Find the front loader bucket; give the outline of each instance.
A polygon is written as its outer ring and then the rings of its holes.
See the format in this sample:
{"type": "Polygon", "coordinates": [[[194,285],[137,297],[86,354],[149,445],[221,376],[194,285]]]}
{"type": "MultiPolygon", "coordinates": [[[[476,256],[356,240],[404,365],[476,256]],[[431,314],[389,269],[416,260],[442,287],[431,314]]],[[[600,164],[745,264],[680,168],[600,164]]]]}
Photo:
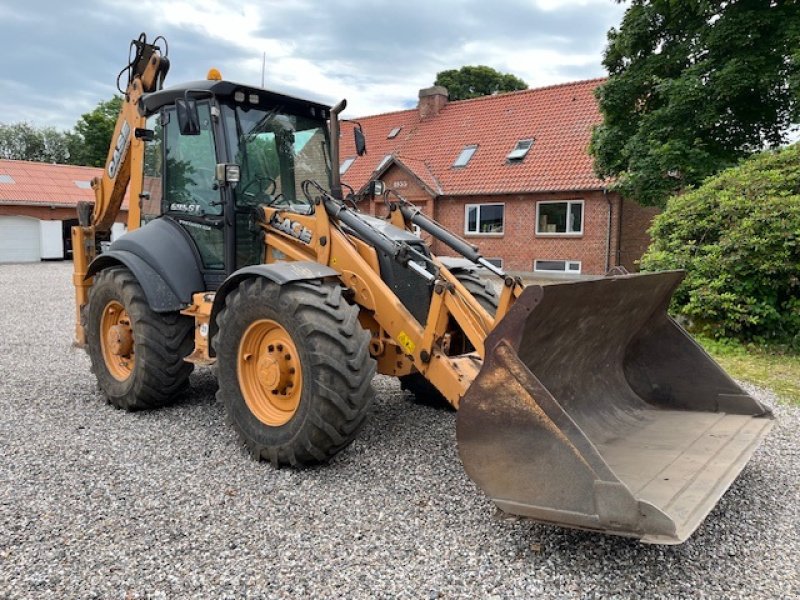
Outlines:
{"type": "Polygon", "coordinates": [[[503,511],[550,523],[640,538],[647,543],[681,544],[695,530],[737,476],[772,425],[772,413],[743,391],[666,312],[672,294],[682,278],[682,272],[663,272],[526,288],[513,306],[487,338],[483,368],[460,403],[457,419],[458,448],[466,471],[503,511]]]}

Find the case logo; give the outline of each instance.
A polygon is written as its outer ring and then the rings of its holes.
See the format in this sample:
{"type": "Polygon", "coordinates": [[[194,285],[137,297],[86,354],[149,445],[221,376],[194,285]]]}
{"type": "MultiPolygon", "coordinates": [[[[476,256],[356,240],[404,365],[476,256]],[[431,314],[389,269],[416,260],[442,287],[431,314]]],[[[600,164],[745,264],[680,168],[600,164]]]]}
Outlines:
{"type": "Polygon", "coordinates": [[[124,121],[117,139],[111,159],[108,165],[107,171],[110,178],[114,179],[123,160],[127,151],[128,143],[131,132],[131,128],[127,121],[124,121]]]}
{"type": "Polygon", "coordinates": [[[310,244],[313,237],[311,230],[310,230],[297,221],[292,221],[289,217],[281,219],[276,212],[271,219],[271,224],[277,229],[297,239],[306,244],[310,244]]]}

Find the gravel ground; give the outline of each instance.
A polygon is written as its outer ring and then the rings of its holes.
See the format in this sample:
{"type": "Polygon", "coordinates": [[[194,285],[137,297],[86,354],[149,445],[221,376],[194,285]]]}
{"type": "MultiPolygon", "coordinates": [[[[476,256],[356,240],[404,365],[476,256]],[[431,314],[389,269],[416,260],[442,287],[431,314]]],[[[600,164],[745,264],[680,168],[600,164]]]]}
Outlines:
{"type": "MultiPolygon", "coordinates": [[[[215,382],[208,369],[193,374],[189,393],[175,406],[155,412],[128,414],[108,407],[97,392],[85,353],[71,348],[73,308],[69,264],[0,265],[0,400],[2,407],[0,429],[0,598],[177,598],[394,597],[429,598],[475,597],[522,598],[800,598],[800,458],[800,409],[776,406],[777,426],[702,527],[683,546],[657,547],[612,537],[499,518],[493,506],[464,474],[456,454],[453,413],[410,404],[392,378],[377,379],[378,397],[368,424],[356,442],[326,467],[296,471],[256,463],[245,454],[214,398],[215,382]]],[[[777,403],[768,391],[752,391],[771,406],[777,403]]]]}

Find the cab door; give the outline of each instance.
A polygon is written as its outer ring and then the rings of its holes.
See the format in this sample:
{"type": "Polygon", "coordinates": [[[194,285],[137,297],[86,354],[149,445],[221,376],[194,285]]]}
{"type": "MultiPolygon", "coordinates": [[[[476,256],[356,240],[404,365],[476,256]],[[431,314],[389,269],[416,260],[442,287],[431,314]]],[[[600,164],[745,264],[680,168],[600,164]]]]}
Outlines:
{"type": "Polygon", "coordinates": [[[225,267],[225,230],[221,192],[215,177],[215,169],[218,159],[209,102],[198,102],[197,106],[200,126],[199,135],[181,135],[174,107],[165,109],[162,119],[164,131],[164,187],[162,201],[162,213],[176,220],[193,240],[204,269],[206,281],[224,278],[225,267]]]}

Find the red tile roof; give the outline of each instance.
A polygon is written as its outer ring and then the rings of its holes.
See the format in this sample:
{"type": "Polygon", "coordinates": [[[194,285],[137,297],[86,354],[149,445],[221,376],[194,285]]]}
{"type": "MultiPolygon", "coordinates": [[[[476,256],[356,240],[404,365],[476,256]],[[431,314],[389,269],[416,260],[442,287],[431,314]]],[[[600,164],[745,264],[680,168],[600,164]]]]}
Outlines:
{"type": "MultiPolygon", "coordinates": [[[[100,168],[0,159],[0,204],[44,205],[74,207],[79,200],[94,201],[96,193],[90,188],[80,188],[76,182],[90,182],[92,178],[103,174],[100,168]],[[14,183],[3,183],[8,178],[3,176],[10,176],[14,183]]],[[[127,209],[127,195],[122,207],[127,209]]]]}
{"type": "MultiPolygon", "coordinates": [[[[587,151],[593,127],[602,120],[593,92],[605,79],[595,79],[447,103],[436,116],[421,120],[417,108],[356,119],[363,127],[367,140],[368,155],[358,157],[342,177],[343,181],[359,190],[368,182],[383,158],[390,154],[429,188],[443,195],[466,195],[602,189],[607,185],[594,174],[591,158],[587,151]],[[519,140],[535,138],[533,146],[523,160],[512,164],[505,158],[519,140]],[[467,145],[477,145],[477,149],[466,167],[453,168],[452,163],[467,145]],[[394,127],[403,127],[394,139],[386,139],[394,127]]],[[[347,122],[342,125],[340,148],[341,160],[357,156],[347,122]]],[[[387,163],[380,171],[385,171],[392,163],[387,163]]]]}

